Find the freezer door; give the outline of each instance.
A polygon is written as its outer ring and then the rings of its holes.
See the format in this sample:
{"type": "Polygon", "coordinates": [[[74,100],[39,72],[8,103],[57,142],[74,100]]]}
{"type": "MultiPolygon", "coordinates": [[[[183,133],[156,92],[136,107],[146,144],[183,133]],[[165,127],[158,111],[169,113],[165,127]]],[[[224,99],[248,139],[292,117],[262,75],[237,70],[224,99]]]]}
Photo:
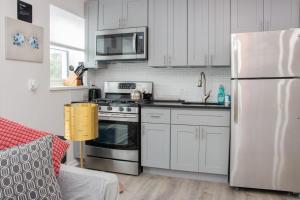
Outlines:
{"type": "Polygon", "coordinates": [[[300,76],[300,29],[292,29],[294,30],[249,33],[232,34],[232,78],[247,78],[270,77],[291,77],[300,76]]]}
{"type": "Polygon", "coordinates": [[[266,80],[232,80],[232,87],[233,103],[232,101],[231,144],[230,173],[230,185],[238,187],[254,188],[287,191],[300,193],[300,172],[299,174],[300,165],[300,79],[283,79],[279,80],[271,79],[266,80]]]}

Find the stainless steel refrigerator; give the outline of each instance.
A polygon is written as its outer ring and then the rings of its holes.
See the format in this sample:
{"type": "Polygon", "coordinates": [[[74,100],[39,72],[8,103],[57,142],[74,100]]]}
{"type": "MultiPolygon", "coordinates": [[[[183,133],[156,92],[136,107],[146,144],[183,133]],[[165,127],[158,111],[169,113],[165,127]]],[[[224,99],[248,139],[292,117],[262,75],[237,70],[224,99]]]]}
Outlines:
{"type": "Polygon", "coordinates": [[[230,186],[285,191],[300,193],[300,29],[295,29],[291,30],[254,33],[232,34],[232,106],[231,133],[230,176],[230,186]]]}

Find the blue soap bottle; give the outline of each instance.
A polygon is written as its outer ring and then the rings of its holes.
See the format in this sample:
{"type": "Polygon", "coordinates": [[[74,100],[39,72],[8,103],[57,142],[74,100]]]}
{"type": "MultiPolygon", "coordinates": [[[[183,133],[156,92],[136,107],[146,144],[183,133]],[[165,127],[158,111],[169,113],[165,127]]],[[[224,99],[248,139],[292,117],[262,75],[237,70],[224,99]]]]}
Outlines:
{"type": "Polygon", "coordinates": [[[218,91],[218,104],[223,105],[224,105],[225,101],[225,89],[223,85],[220,85],[218,91]]]}

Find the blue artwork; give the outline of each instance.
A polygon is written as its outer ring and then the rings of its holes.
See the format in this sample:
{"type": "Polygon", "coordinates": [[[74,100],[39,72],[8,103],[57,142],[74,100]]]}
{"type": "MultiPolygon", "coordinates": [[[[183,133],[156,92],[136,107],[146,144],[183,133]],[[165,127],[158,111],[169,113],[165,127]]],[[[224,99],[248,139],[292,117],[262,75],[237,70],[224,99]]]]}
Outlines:
{"type": "Polygon", "coordinates": [[[39,42],[37,37],[33,36],[31,36],[29,40],[30,47],[33,49],[39,49],[39,42]]]}
{"type": "Polygon", "coordinates": [[[25,42],[25,38],[23,34],[18,32],[19,33],[14,34],[13,37],[13,45],[19,46],[23,46],[23,45],[25,42]]]}

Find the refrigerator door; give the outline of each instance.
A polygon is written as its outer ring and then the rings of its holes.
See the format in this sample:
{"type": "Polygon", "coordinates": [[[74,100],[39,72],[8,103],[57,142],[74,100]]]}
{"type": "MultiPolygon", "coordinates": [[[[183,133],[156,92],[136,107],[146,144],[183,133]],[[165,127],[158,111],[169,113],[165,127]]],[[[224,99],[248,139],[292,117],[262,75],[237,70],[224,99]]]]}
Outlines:
{"type": "Polygon", "coordinates": [[[291,30],[266,32],[250,33],[241,33],[232,35],[232,78],[256,78],[279,77],[293,77],[297,76],[300,77],[300,69],[299,65],[300,61],[300,29],[293,29],[291,30]]]}
{"type": "Polygon", "coordinates": [[[269,79],[265,80],[232,80],[232,93],[233,97],[232,106],[231,144],[230,181],[230,186],[288,191],[298,193],[300,192],[300,158],[299,154],[300,150],[300,79],[269,79]]]}

